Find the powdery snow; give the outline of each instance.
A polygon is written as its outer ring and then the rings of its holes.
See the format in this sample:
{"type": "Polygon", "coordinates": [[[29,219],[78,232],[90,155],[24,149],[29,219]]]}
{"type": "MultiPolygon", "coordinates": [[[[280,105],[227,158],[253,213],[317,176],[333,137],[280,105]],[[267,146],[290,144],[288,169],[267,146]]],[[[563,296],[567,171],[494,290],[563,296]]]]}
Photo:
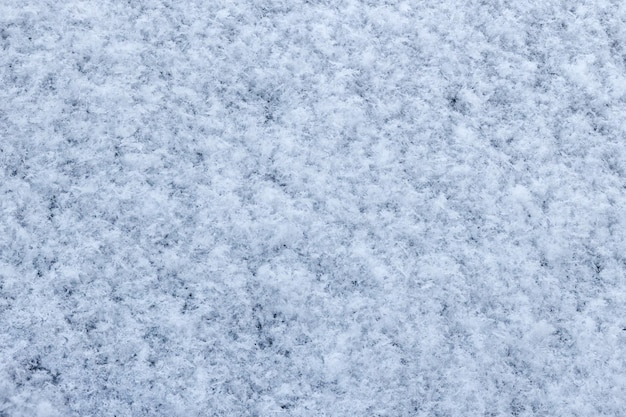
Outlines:
{"type": "Polygon", "coordinates": [[[626,8],[622,1],[347,1],[50,0],[2,0],[0,12],[0,416],[568,416],[626,416],[626,8]]]}

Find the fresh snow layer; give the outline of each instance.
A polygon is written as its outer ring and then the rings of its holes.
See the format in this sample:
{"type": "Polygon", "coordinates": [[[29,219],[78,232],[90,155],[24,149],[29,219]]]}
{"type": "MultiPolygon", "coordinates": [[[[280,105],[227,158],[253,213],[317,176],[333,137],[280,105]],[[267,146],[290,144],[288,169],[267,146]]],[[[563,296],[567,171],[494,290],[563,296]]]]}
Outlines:
{"type": "Polygon", "coordinates": [[[488,1],[418,0],[397,1],[1,0],[0,11],[0,416],[582,416],[625,416],[626,410],[626,3],[618,0],[488,1]]]}

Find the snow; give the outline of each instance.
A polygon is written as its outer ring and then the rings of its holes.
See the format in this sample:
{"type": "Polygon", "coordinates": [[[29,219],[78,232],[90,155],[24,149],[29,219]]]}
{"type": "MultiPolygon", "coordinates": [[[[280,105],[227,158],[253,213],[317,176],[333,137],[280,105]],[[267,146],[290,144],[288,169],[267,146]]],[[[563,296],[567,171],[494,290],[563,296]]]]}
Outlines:
{"type": "Polygon", "coordinates": [[[619,1],[433,1],[341,2],[113,0],[32,1],[0,1],[0,404],[0,416],[323,416],[626,416],[626,119],[626,8],[619,1]]]}

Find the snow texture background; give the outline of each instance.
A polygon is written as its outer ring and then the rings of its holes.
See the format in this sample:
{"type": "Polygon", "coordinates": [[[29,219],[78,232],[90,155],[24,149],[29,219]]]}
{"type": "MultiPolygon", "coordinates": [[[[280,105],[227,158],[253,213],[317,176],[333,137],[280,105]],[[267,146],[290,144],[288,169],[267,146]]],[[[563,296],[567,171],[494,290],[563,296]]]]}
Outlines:
{"type": "Polygon", "coordinates": [[[0,9],[0,416],[626,416],[626,5],[614,0],[444,1],[346,1],[1,0],[0,9]]]}

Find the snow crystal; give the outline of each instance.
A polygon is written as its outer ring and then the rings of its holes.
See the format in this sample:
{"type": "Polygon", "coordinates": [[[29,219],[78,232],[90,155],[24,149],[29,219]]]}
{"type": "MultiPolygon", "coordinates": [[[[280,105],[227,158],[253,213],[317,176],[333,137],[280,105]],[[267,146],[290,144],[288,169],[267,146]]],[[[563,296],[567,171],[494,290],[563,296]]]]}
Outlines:
{"type": "Polygon", "coordinates": [[[258,1],[87,0],[63,1],[3,0],[0,9],[0,416],[319,416],[626,416],[626,145],[626,7],[613,0],[497,2],[477,1],[258,1]]]}

